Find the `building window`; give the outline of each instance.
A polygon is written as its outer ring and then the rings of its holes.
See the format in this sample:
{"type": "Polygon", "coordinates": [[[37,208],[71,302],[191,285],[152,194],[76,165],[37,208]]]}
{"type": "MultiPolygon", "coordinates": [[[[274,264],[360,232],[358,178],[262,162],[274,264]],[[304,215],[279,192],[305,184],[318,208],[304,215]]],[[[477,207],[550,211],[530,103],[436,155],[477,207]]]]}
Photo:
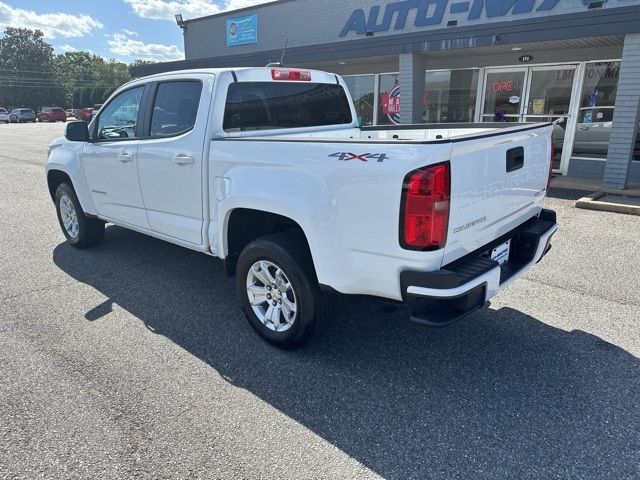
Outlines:
{"type": "Polygon", "coordinates": [[[467,70],[427,71],[425,78],[425,91],[423,99],[423,121],[428,123],[474,122],[475,109],[479,71],[475,68],[467,70]]]}
{"type": "Polygon", "coordinates": [[[374,95],[375,75],[356,75],[354,76],[347,76],[343,77],[352,97],[360,126],[366,126],[373,125],[374,119],[374,95]]]}
{"type": "Polygon", "coordinates": [[[392,125],[400,123],[400,94],[399,73],[392,73],[390,74],[381,74],[379,77],[379,90],[378,125],[392,125]]]}
{"type": "Polygon", "coordinates": [[[620,62],[599,62],[587,64],[585,74],[578,115],[576,132],[573,149],[573,156],[590,158],[603,159],[607,156],[615,104],[619,74],[620,62]]]}

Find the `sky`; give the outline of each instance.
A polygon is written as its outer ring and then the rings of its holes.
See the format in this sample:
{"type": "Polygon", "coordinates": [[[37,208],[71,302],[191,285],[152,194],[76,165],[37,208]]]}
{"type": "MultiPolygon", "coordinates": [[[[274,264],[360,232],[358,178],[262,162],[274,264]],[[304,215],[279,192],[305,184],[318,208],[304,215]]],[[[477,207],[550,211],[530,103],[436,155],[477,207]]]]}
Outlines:
{"type": "Polygon", "coordinates": [[[175,14],[181,13],[184,19],[195,18],[259,4],[273,0],[0,0],[0,33],[8,26],[42,30],[48,43],[54,46],[56,53],[80,50],[88,51],[106,58],[111,58],[128,63],[138,59],[158,61],[184,60],[184,46],[182,32],[175,22],[175,14]]]}

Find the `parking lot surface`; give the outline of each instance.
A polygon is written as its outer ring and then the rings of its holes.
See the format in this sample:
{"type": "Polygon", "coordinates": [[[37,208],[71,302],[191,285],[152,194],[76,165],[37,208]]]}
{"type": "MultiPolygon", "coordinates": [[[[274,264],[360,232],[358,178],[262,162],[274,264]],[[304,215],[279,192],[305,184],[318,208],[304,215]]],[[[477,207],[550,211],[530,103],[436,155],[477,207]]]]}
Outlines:
{"type": "Polygon", "coordinates": [[[380,302],[359,298],[338,297],[333,327],[322,340],[301,351],[287,352],[271,348],[255,335],[240,312],[233,285],[218,260],[114,226],[108,227],[104,244],[81,252],[64,243],[46,187],[44,167],[48,142],[63,133],[63,124],[0,125],[0,447],[0,478],[393,478],[468,479],[525,478],[628,479],[640,477],[640,221],[639,217],[574,209],[572,201],[583,193],[553,190],[547,206],[557,210],[560,226],[550,254],[524,278],[498,296],[490,307],[446,328],[432,329],[412,324],[398,311],[389,313],[380,302]]]}

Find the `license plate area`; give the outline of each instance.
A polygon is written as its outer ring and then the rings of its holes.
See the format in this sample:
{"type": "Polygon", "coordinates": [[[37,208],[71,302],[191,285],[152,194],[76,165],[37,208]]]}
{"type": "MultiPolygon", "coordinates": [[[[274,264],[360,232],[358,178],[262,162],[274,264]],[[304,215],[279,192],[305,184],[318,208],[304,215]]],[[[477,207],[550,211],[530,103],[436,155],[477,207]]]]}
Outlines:
{"type": "Polygon", "coordinates": [[[504,264],[509,260],[509,256],[511,247],[511,239],[506,242],[496,247],[491,250],[490,255],[491,259],[495,261],[500,265],[504,264]]]}

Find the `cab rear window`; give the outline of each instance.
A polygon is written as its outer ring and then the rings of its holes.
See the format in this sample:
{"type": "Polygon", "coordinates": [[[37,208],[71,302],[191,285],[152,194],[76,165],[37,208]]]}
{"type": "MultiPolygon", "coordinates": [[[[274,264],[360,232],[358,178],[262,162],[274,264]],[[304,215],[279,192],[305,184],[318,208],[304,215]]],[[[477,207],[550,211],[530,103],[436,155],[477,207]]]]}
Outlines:
{"type": "Polygon", "coordinates": [[[226,103],[223,125],[224,131],[245,131],[339,125],[352,123],[351,110],[347,96],[342,86],[335,84],[295,83],[291,82],[236,82],[229,86],[226,103]]]}

